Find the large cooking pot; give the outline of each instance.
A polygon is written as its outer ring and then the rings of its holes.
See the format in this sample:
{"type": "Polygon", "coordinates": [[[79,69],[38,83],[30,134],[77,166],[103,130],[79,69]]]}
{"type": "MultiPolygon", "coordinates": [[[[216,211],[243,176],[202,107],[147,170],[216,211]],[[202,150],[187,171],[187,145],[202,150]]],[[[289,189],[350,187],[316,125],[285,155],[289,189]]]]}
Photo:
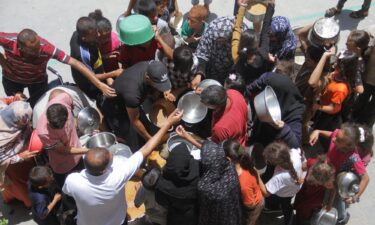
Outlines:
{"type": "Polygon", "coordinates": [[[89,106],[84,108],[78,113],[77,121],[78,125],[78,128],[81,133],[85,135],[90,134],[92,134],[94,130],[98,130],[100,123],[100,116],[98,112],[95,108],[89,106]]]}
{"type": "Polygon", "coordinates": [[[311,223],[311,225],[335,225],[337,221],[338,215],[337,209],[333,208],[329,211],[324,210],[326,209],[321,209],[320,211],[313,214],[310,221],[311,223]]]}
{"type": "Polygon", "coordinates": [[[339,39],[340,29],[339,24],[333,19],[335,18],[321,18],[316,21],[313,26],[310,30],[308,36],[309,41],[317,45],[321,46],[325,46],[329,47],[336,44],[337,43],[339,39]]]}
{"type": "Polygon", "coordinates": [[[352,197],[357,193],[359,192],[359,187],[360,179],[357,175],[352,172],[342,172],[337,175],[337,186],[339,195],[343,198],[347,198],[352,197]]]}
{"type": "Polygon", "coordinates": [[[109,132],[103,132],[95,134],[89,138],[86,144],[86,147],[89,148],[108,148],[116,143],[116,136],[113,134],[109,132]]]}
{"type": "Polygon", "coordinates": [[[265,3],[261,2],[258,2],[254,4],[250,6],[250,7],[245,13],[245,18],[254,23],[258,23],[262,21],[263,21],[267,9],[267,5],[265,3]]]}
{"type": "Polygon", "coordinates": [[[183,110],[183,115],[182,120],[190,124],[194,124],[199,122],[203,120],[204,119],[206,115],[208,110],[206,106],[201,102],[201,100],[200,96],[192,91],[190,91],[181,97],[178,103],[177,108],[183,110]]]}
{"type": "Polygon", "coordinates": [[[177,133],[173,132],[172,132],[168,140],[167,141],[167,146],[169,151],[171,151],[178,145],[182,143],[186,145],[190,152],[191,151],[197,148],[191,143],[178,135],[177,133]]]}
{"type": "Polygon", "coordinates": [[[268,85],[264,90],[255,97],[254,101],[254,105],[256,113],[260,121],[270,123],[275,123],[276,120],[281,120],[281,111],[279,103],[276,95],[272,88],[268,85]]]}

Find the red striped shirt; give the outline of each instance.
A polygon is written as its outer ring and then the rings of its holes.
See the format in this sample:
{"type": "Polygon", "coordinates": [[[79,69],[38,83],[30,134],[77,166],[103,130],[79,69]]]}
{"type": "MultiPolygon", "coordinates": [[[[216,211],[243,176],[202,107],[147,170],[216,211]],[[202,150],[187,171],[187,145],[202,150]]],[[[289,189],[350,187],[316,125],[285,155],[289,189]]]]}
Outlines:
{"type": "Polygon", "coordinates": [[[10,73],[4,70],[3,71],[3,75],[8,79],[15,82],[23,84],[28,84],[42,82],[46,80],[47,76],[46,70],[49,59],[53,58],[63,63],[68,63],[70,56],[64,53],[64,52],[57,48],[46,40],[38,36],[41,46],[40,52],[40,56],[31,62],[24,61],[18,48],[17,43],[17,33],[8,33],[0,32],[0,45],[4,48],[6,57],[10,68],[10,73]]]}

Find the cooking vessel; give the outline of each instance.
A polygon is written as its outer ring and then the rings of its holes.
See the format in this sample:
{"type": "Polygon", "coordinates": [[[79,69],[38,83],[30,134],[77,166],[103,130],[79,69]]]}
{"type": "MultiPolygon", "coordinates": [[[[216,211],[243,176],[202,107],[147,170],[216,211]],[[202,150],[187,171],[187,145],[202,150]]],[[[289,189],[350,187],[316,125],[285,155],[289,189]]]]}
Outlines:
{"type": "Polygon", "coordinates": [[[333,19],[335,18],[321,18],[316,21],[313,26],[310,30],[308,36],[309,41],[317,45],[330,47],[331,46],[337,43],[339,39],[340,29],[339,24],[333,19]]]}
{"type": "Polygon", "coordinates": [[[206,79],[202,81],[201,81],[197,88],[201,88],[203,90],[208,87],[212,85],[222,86],[221,83],[216,80],[212,79],[206,79]]]}
{"type": "Polygon", "coordinates": [[[254,105],[256,113],[260,121],[270,123],[275,123],[276,120],[281,120],[281,111],[279,103],[276,95],[272,88],[268,85],[264,90],[255,97],[254,101],[254,105]]]}
{"type": "Polygon", "coordinates": [[[321,210],[313,214],[310,221],[311,223],[311,225],[335,225],[337,221],[338,215],[337,209],[333,208],[329,211],[324,210],[326,209],[321,209],[321,210]]]}
{"type": "Polygon", "coordinates": [[[254,23],[258,23],[262,21],[263,21],[266,12],[267,6],[266,4],[261,2],[257,2],[251,6],[250,7],[245,13],[245,18],[254,23]],[[259,14],[255,14],[253,10],[256,8],[260,8],[258,7],[264,7],[264,13],[259,14]]]}
{"type": "MultiPolygon", "coordinates": [[[[172,132],[168,140],[167,141],[167,145],[168,149],[170,152],[178,145],[182,143],[186,145],[189,151],[195,150],[196,148],[193,144],[181,137],[176,133],[174,132],[172,132]]],[[[192,134],[191,132],[190,134],[192,134]]]]}
{"type": "Polygon", "coordinates": [[[38,133],[36,129],[34,129],[31,135],[28,147],[28,150],[31,151],[41,152],[43,148],[43,144],[40,139],[38,135],[38,133]]]}
{"type": "Polygon", "coordinates": [[[352,197],[357,193],[358,193],[359,189],[360,178],[355,174],[352,172],[342,172],[337,175],[337,186],[339,195],[343,198],[347,198],[352,197]]]}
{"type": "Polygon", "coordinates": [[[89,106],[84,108],[78,113],[77,119],[78,127],[79,131],[83,134],[92,134],[94,130],[98,130],[100,123],[100,116],[98,112],[95,108],[89,106]]]}
{"type": "Polygon", "coordinates": [[[108,148],[116,143],[116,139],[115,135],[109,132],[103,132],[95,134],[89,138],[86,144],[86,147],[89,148],[108,148]]]}
{"type": "Polygon", "coordinates": [[[202,102],[201,104],[201,100],[200,96],[192,91],[190,91],[181,97],[178,103],[177,108],[183,110],[183,115],[182,120],[190,124],[194,124],[199,122],[203,120],[205,117],[207,113],[207,108],[202,102]]]}
{"type": "Polygon", "coordinates": [[[150,20],[146,17],[142,15],[132,15],[125,18],[120,17],[118,23],[117,27],[118,31],[118,35],[121,42],[125,44],[130,46],[139,45],[147,42],[153,38],[154,36],[154,32],[151,25],[150,20]]]}
{"type": "Polygon", "coordinates": [[[152,105],[152,108],[149,113],[149,118],[151,122],[155,125],[159,127],[162,127],[165,123],[166,122],[168,117],[176,108],[174,104],[164,99],[161,99],[157,101],[152,105]]]}
{"type": "Polygon", "coordinates": [[[121,143],[117,143],[109,147],[108,150],[116,157],[120,157],[129,158],[132,154],[131,150],[130,149],[127,145],[121,143]]]}

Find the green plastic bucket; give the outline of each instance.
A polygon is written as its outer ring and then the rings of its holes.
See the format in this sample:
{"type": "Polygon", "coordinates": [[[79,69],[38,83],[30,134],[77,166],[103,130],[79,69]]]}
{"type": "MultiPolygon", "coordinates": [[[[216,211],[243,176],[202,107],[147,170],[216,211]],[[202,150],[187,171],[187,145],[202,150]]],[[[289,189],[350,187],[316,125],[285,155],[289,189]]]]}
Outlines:
{"type": "Polygon", "coordinates": [[[148,18],[142,15],[132,15],[125,18],[119,18],[117,25],[118,34],[120,41],[127,45],[133,46],[134,45],[139,45],[145,43],[150,40],[154,37],[154,32],[152,28],[151,24],[148,18]]]}

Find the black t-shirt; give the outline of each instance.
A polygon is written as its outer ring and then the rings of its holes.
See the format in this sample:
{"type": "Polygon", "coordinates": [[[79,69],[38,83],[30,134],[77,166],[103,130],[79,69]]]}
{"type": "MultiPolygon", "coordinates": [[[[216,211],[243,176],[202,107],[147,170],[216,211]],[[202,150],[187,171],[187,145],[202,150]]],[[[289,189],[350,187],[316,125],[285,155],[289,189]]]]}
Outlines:
{"type": "Polygon", "coordinates": [[[144,61],[136,64],[132,66],[127,69],[118,77],[116,79],[113,85],[115,89],[117,94],[121,96],[125,103],[126,107],[135,108],[139,107],[147,96],[148,90],[147,86],[144,81],[144,76],[147,70],[148,65],[148,61],[144,61]]]}
{"type": "MultiPolygon", "coordinates": [[[[78,36],[77,32],[75,31],[72,36],[70,41],[70,45],[71,51],[70,55],[76,59],[81,62],[88,68],[96,74],[104,73],[104,69],[101,56],[97,46],[92,45],[88,45],[82,42],[78,36]]],[[[86,77],[77,70],[71,67],[72,75],[74,80],[78,87],[82,90],[91,98],[95,98],[99,93],[100,95],[100,90],[95,87],[86,77]]]]}

